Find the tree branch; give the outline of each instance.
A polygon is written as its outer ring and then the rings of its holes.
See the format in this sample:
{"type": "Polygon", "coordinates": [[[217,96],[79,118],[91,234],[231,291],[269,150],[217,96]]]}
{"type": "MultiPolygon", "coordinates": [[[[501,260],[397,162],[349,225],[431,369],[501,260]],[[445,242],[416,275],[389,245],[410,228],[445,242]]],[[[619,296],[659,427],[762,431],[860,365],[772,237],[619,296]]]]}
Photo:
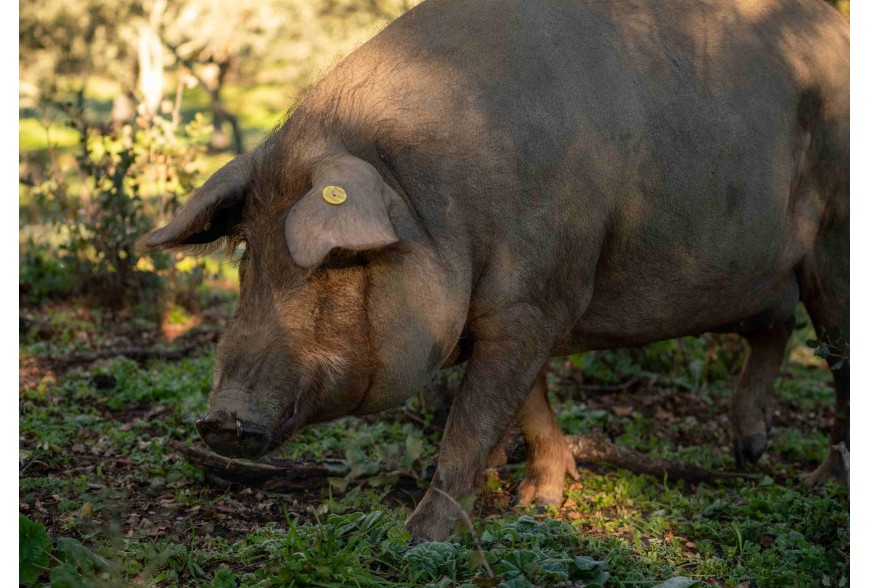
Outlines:
{"type": "MultiPolygon", "coordinates": [[[[330,477],[341,476],[346,464],[342,460],[311,461],[271,460],[260,462],[235,460],[217,455],[209,451],[170,441],[170,447],[184,456],[191,464],[224,481],[241,485],[262,487],[279,492],[290,492],[302,490],[316,490],[326,486],[330,477]]],[[[603,435],[595,433],[566,437],[575,459],[579,463],[599,463],[611,465],[637,473],[665,477],[670,480],[683,480],[696,483],[717,480],[758,478],[760,474],[751,474],[740,472],[714,471],[673,460],[667,460],[615,445],[603,435]]],[[[398,470],[390,473],[397,476],[397,486],[404,488],[419,488],[420,478],[408,472],[398,470]]],[[[515,436],[506,452],[516,461],[521,461],[524,453],[521,438],[515,436]]],[[[363,482],[368,476],[361,476],[357,481],[363,482]]]]}
{"type": "MultiPolygon", "coordinates": [[[[212,452],[174,441],[168,441],[169,447],[182,455],[193,465],[203,470],[207,474],[226,482],[247,486],[257,487],[276,492],[316,491],[328,486],[330,477],[340,477],[347,465],[341,460],[308,461],[271,459],[259,462],[240,460],[220,456],[212,452]]],[[[396,487],[410,489],[419,487],[417,478],[407,472],[396,471],[397,480],[396,487]]],[[[372,476],[361,476],[361,480],[372,476]]]]}
{"type": "Polygon", "coordinates": [[[616,445],[600,433],[566,436],[575,460],[580,463],[603,463],[641,474],[647,474],[672,480],[683,480],[691,482],[702,482],[723,479],[735,479],[739,478],[750,479],[758,478],[759,474],[751,474],[743,472],[715,471],[674,460],[668,460],[616,445]]]}

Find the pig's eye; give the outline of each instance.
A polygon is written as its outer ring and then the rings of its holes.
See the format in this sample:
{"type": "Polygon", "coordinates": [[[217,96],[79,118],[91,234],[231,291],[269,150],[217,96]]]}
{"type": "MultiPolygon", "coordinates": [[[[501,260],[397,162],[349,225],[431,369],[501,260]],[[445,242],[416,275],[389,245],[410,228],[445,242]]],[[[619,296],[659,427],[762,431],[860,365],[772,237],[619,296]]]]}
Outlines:
{"type": "Polygon", "coordinates": [[[368,258],[364,252],[359,252],[340,249],[333,249],[326,257],[322,263],[318,267],[318,269],[329,270],[337,270],[363,266],[368,263],[368,258]]]}
{"type": "Polygon", "coordinates": [[[230,261],[232,265],[237,267],[240,266],[245,259],[247,255],[247,250],[246,245],[244,241],[243,241],[236,245],[235,245],[230,255],[230,261]]]}
{"type": "Polygon", "coordinates": [[[240,286],[244,281],[245,275],[248,269],[249,260],[249,256],[246,249],[242,248],[240,253],[240,255],[238,251],[234,254],[233,259],[234,263],[238,268],[239,277],[240,281],[240,286]]]}
{"type": "Polygon", "coordinates": [[[240,227],[237,227],[237,229],[224,237],[225,242],[224,245],[226,254],[231,264],[237,267],[241,262],[247,249],[247,242],[245,236],[240,227]]]}

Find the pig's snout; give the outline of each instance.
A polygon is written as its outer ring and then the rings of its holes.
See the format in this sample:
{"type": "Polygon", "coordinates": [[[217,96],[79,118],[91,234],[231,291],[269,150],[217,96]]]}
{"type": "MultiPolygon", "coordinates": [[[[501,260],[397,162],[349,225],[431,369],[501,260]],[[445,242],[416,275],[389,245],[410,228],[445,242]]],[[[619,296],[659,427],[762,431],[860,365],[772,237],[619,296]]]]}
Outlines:
{"type": "Polygon", "coordinates": [[[270,448],[270,437],[262,426],[243,421],[226,411],[218,410],[207,415],[196,422],[196,428],[203,441],[215,452],[226,457],[257,458],[266,453],[270,448]]]}

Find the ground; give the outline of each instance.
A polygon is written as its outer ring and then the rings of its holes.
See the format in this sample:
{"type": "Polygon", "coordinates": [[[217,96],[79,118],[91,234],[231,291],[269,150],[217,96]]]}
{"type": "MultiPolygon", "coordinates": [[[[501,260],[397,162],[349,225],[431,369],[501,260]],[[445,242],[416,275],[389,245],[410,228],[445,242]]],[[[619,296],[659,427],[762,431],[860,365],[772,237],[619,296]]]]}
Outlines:
{"type": "MultiPolygon", "coordinates": [[[[192,423],[204,411],[211,380],[214,341],[235,303],[231,288],[195,319],[181,313],[161,326],[130,313],[106,313],[68,302],[22,308],[20,342],[20,492],[22,580],[58,586],[178,585],[205,586],[652,586],[670,580],[666,586],[708,585],[717,586],[847,586],[849,582],[849,505],[847,488],[832,484],[809,491],[800,479],[823,459],[832,418],[833,395],[829,373],[802,343],[812,335],[808,326],[798,329],[776,390],[777,404],[769,451],[753,471],[759,478],[700,484],[678,483],[601,466],[581,467],[582,480],[565,486],[565,504],[560,510],[513,509],[509,498],[522,477],[522,465],[510,465],[488,473],[484,494],[472,510],[475,528],[453,543],[418,543],[401,526],[423,492],[437,454],[441,413],[438,393],[457,383],[461,373],[450,371],[400,409],[362,419],[350,418],[304,430],[281,451],[283,459],[331,461],[334,475],[313,491],[276,492],[224,483],[192,466],[172,443],[203,448],[192,423]],[[162,359],[141,350],[182,350],[162,359]]],[[[662,343],[643,349],[599,352],[552,360],[547,383],[566,433],[602,431],[620,445],[713,468],[734,469],[727,432],[727,401],[743,353],[738,338],[710,336],[662,343]]]]}

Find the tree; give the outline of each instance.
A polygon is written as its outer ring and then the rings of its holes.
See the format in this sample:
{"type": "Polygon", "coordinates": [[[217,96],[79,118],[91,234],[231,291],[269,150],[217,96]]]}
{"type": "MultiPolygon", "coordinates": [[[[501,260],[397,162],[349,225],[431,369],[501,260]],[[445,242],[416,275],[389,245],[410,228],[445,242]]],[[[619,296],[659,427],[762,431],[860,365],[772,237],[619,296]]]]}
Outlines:
{"type": "Polygon", "coordinates": [[[415,4],[415,0],[155,0],[31,0],[20,5],[20,68],[23,90],[38,101],[41,96],[55,97],[59,90],[87,93],[88,80],[97,75],[113,80],[120,86],[113,99],[112,118],[117,128],[132,120],[137,113],[152,116],[161,106],[167,86],[166,71],[176,70],[179,85],[192,81],[207,92],[215,130],[211,143],[212,149],[244,149],[239,121],[225,104],[224,89],[228,80],[283,81],[289,88],[307,85],[336,59],[371,37],[378,29],[415,4]]]}
{"type": "Polygon", "coordinates": [[[174,2],[163,18],[162,40],[180,63],[204,88],[209,96],[214,128],[211,144],[213,149],[224,150],[232,145],[236,152],[243,151],[243,141],[237,117],[228,111],[223,101],[222,92],[228,75],[242,57],[258,62],[273,49],[276,40],[290,14],[280,14],[278,6],[292,7],[295,3],[283,3],[258,0],[188,0],[174,2]],[[228,123],[231,129],[232,141],[227,135],[224,128],[228,123]]]}
{"type": "Polygon", "coordinates": [[[133,0],[81,0],[70,2],[56,2],[52,0],[29,0],[19,5],[19,57],[20,75],[24,77],[23,90],[37,99],[44,95],[52,95],[57,92],[59,83],[71,83],[84,91],[90,77],[97,72],[115,79],[123,88],[135,88],[136,69],[130,65],[136,62],[135,43],[135,29],[130,23],[137,23],[144,14],[141,3],[133,0]]]}

